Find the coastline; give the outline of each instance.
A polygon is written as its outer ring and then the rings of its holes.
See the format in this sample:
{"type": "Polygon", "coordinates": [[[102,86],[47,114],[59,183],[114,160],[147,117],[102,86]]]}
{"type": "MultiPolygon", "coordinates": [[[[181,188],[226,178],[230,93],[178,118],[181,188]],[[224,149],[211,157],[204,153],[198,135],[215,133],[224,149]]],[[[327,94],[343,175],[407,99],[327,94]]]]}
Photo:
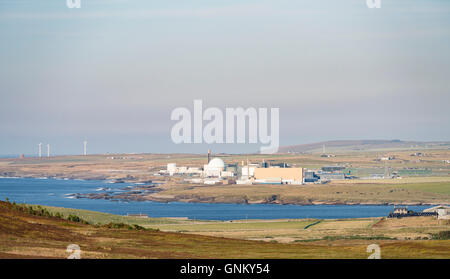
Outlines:
{"type": "Polygon", "coordinates": [[[444,204],[440,202],[433,203],[413,202],[406,202],[402,201],[394,202],[351,202],[321,201],[301,202],[303,201],[295,202],[285,202],[278,200],[273,201],[265,200],[237,200],[233,198],[228,198],[220,197],[220,200],[213,196],[209,197],[198,197],[188,198],[159,195],[163,190],[158,188],[156,185],[149,186],[145,186],[145,191],[141,185],[129,189],[127,194],[127,192],[116,195],[109,195],[106,193],[75,194],[75,198],[86,199],[102,199],[109,200],[132,201],[148,201],[164,203],[176,202],[191,203],[228,204],[246,204],[250,205],[255,204],[267,204],[311,206],[312,205],[355,205],[378,206],[392,206],[396,205],[407,206],[434,206],[444,204]],[[146,193],[136,193],[136,191],[142,191],[143,189],[146,193]]]}

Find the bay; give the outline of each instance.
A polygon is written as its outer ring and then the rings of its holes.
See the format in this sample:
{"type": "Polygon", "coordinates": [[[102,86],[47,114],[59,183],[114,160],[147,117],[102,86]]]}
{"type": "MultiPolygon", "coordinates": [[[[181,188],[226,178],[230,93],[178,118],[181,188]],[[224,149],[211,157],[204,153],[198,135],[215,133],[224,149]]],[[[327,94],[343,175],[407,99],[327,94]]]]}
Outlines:
{"type": "MultiPolygon", "coordinates": [[[[330,219],[376,217],[387,216],[394,206],[384,205],[289,205],[267,204],[229,204],[172,202],[166,203],[146,201],[120,201],[85,199],[75,199],[70,195],[77,193],[89,193],[108,192],[117,193],[128,187],[134,186],[134,184],[124,183],[108,183],[108,181],[82,180],[64,180],[41,178],[0,178],[0,200],[8,199],[19,203],[23,203],[89,210],[121,215],[141,213],[147,214],[151,217],[186,217],[199,220],[227,220],[252,219],[296,219],[307,218],[330,219]]],[[[415,211],[420,211],[431,206],[409,206],[408,208],[415,211]]]]}

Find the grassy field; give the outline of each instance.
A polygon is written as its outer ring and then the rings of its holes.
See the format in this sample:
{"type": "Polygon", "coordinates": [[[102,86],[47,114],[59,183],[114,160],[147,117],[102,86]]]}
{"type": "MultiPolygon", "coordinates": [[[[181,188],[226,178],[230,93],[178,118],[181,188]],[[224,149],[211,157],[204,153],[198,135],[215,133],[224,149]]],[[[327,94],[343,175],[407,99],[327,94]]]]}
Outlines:
{"type": "Polygon", "coordinates": [[[320,204],[324,203],[351,204],[392,204],[396,203],[411,204],[437,204],[441,203],[448,204],[450,200],[450,177],[434,177],[432,178],[421,178],[397,179],[378,181],[341,182],[337,181],[328,184],[318,185],[309,184],[300,186],[296,185],[242,185],[200,186],[194,187],[190,185],[165,185],[160,188],[164,191],[147,195],[147,199],[166,201],[175,200],[191,202],[260,203],[268,202],[286,204],[320,204]]]}
{"type": "Polygon", "coordinates": [[[233,222],[233,223],[226,222],[206,224],[199,223],[193,224],[163,224],[152,227],[165,231],[170,231],[191,233],[203,235],[234,238],[251,240],[274,241],[285,243],[326,239],[326,238],[347,239],[357,238],[360,239],[386,239],[405,240],[410,239],[415,240],[432,238],[433,234],[450,229],[449,222],[439,221],[432,217],[419,217],[415,218],[407,218],[407,223],[400,219],[393,220],[380,218],[346,219],[342,220],[251,220],[233,222]]]}
{"type": "MultiPolygon", "coordinates": [[[[280,243],[276,241],[259,241],[218,237],[202,235],[151,230],[119,229],[113,229],[108,227],[75,222],[53,217],[46,217],[33,215],[17,210],[10,203],[0,202],[0,258],[65,258],[69,255],[66,250],[67,246],[74,243],[81,247],[81,258],[367,258],[366,247],[374,242],[381,247],[382,258],[450,258],[450,240],[389,240],[384,238],[344,237],[324,238],[320,240],[302,241],[287,243],[280,243]]],[[[388,221],[381,223],[368,220],[347,220],[337,224],[321,222],[304,230],[304,225],[313,220],[291,221],[244,223],[233,224],[232,230],[292,229],[308,231],[314,229],[330,230],[349,226],[355,229],[362,229],[376,226],[392,228],[388,221]]],[[[183,228],[206,230],[224,230],[227,224],[205,224],[186,224],[183,228]]],[[[179,224],[159,224],[163,226],[182,226],[179,224]]],[[[104,221],[105,215],[99,214],[97,218],[104,221]]]]}
{"type": "Polygon", "coordinates": [[[413,190],[415,190],[423,192],[436,193],[441,194],[450,195],[450,183],[446,182],[441,182],[443,183],[424,183],[410,184],[405,187],[405,188],[413,190]]]}
{"type": "Polygon", "coordinates": [[[116,223],[135,224],[148,227],[157,224],[176,224],[183,223],[183,220],[178,219],[174,218],[143,218],[127,216],[116,215],[112,214],[93,211],[78,209],[73,209],[60,207],[42,206],[42,207],[53,213],[60,213],[66,217],[70,215],[76,215],[90,223],[95,224],[104,224],[112,222],[116,223]]]}

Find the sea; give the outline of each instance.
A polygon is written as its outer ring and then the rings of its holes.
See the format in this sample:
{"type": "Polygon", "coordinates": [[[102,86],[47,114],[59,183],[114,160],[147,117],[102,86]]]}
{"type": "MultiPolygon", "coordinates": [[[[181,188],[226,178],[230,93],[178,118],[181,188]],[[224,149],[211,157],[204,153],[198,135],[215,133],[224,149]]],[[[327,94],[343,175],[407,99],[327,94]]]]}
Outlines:
{"type": "MultiPolygon", "coordinates": [[[[109,181],[91,180],[78,180],[39,178],[2,178],[0,180],[0,200],[8,199],[17,203],[22,203],[80,209],[96,211],[120,215],[135,214],[139,213],[146,214],[150,217],[185,217],[198,220],[231,220],[254,219],[300,219],[304,218],[333,219],[377,217],[386,216],[393,210],[393,206],[385,205],[290,205],[268,204],[238,204],[170,202],[166,203],[147,201],[125,201],[121,200],[81,199],[74,198],[73,194],[82,193],[100,193],[104,192],[117,193],[122,192],[137,185],[132,183],[113,183],[109,181]]],[[[409,206],[408,208],[415,211],[421,211],[431,206],[409,206]]]]}

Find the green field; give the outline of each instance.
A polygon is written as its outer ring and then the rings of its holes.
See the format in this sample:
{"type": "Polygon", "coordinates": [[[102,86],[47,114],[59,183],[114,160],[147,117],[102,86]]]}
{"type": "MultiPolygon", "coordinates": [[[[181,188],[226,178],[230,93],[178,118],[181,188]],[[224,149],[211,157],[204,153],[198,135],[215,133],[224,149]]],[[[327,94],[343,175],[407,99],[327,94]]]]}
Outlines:
{"type": "MultiPolygon", "coordinates": [[[[134,224],[146,227],[150,227],[155,225],[164,224],[178,224],[183,223],[183,220],[172,219],[168,218],[144,218],[125,216],[116,215],[112,214],[93,211],[78,209],[73,209],[60,207],[42,206],[41,207],[46,209],[53,213],[60,213],[66,217],[70,215],[75,215],[92,224],[106,224],[111,222],[115,223],[134,224]]],[[[33,206],[36,208],[38,206],[33,206]]]]}
{"type": "MultiPolygon", "coordinates": [[[[449,195],[450,197],[450,183],[448,182],[444,182],[440,183],[419,183],[403,185],[400,187],[404,188],[418,191],[425,192],[435,193],[449,195]]],[[[450,199],[448,199],[449,204],[450,203],[450,199]]]]}
{"type": "Polygon", "coordinates": [[[450,177],[429,177],[427,178],[413,178],[381,180],[354,180],[336,181],[326,184],[316,185],[312,184],[302,185],[232,185],[210,186],[173,185],[165,187],[161,192],[148,195],[147,198],[151,200],[197,202],[240,203],[270,203],[293,204],[321,204],[325,203],[332,204],[336,203],[342,204],[450,204],[450,177]]]}
{"type": "Polygon", "coordinates": [[[227,222],[218,221],[206,223],[201,222],[181,224],[169,225],[157,225],[156,227],[163,230],[174,231],[187,231],[192,232],[197,231],[207,232],[234,231],[245,231],[266,230],[289,229],[295,229],[299,230],[310,224],[315,222],[317,220],[292,220],[288,221],[282,220],[272,220],[268,221],[262,220],[240,220],[238,221],[232,221],[234,222],[226,221],[227,222]]]}

